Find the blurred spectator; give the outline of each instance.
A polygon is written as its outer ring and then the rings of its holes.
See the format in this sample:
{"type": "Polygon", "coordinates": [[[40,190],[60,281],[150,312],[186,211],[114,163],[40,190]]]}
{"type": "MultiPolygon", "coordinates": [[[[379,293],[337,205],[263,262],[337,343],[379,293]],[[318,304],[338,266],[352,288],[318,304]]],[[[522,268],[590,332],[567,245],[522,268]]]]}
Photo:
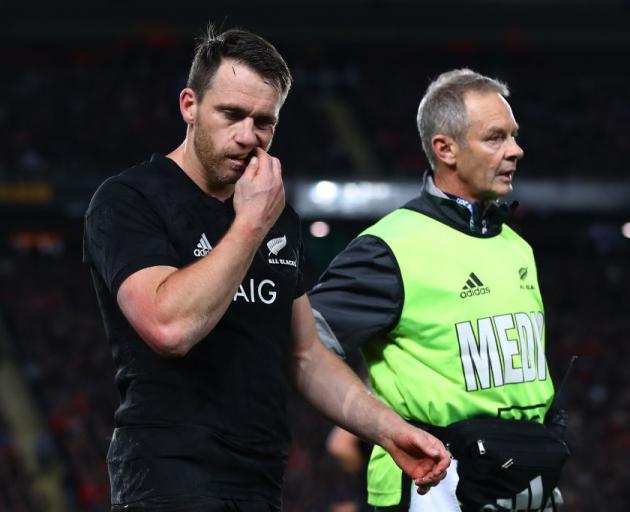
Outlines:
{"type": "Polygon", "coordinates": [[[3,416],[0,413],[0,512],[45,512],[43,499],[34,489],[32,476],[27,473],[3,416]]]}
{"type": "MultiPolygon", "coordinates": [[[[513,84],[511,103],[520,123],[523,142],[528,151],[520,169],[529,177],[624,177],[619,155],[630,149],[630,139],[624,135],[630,119],[630,103],[627,99],[630,77],[623,67],[606,65],[616,55],[624,61],[624,48],[607,51],[605,60],[598,49],[577,51],[572,47],[533,47],[499,51],[492,47],[479,46],[464,50],[456,46],[436,48],[430,44],[374,43],[358,48],[340,43],[310,44],[304,42],[281,48],[294,72],[295,83],[280,120],[290,128],[279,131],[272,151],[281,159],[285,176],[348,176],[348,172],[361,174],[338,136],[325,106],[332,97],[349,105],[360,131],[375,154],[383,177],[416,178],[427,165],[419,143],[412,111],[430,79],[446,69],[466,66],[513,84]]],[[[165,152],[185,131],[176,102],[171,101],[183,87],[186,79],[186,51],[176,39],[155,46],[142,41],[104,41],[56,42],[43,49],[34,42],[0,58],[0,63],[13,69],[0,84],[0,94],[6,99],[0,107],[0,138],[5,142],[0,158],[0,179],[80,179],[91,176],[104,177],[123,169],[129,161],[139,161],[154,152],[165,152]]]]}

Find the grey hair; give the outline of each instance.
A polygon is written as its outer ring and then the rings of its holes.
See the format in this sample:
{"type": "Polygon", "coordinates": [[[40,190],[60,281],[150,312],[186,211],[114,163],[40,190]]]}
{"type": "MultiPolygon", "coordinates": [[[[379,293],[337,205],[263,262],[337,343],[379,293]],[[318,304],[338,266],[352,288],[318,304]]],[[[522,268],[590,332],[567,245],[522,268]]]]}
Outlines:
{"type": "Polygon", "coordinates": [[[496,79],[490,78],[466,68],[453,70],[443,73],[430,83],[419,105],[417,117],[417,125],[423,149],[433,169],[436,167],[436,157],[432,145],[432,138],[438,134],[448,135],[458,142],[462,142],[469,125],[469,121],[464,100],[465,94],[469,92],[495,92],[507,98],[510,93],[506,84],[496,79]]]}

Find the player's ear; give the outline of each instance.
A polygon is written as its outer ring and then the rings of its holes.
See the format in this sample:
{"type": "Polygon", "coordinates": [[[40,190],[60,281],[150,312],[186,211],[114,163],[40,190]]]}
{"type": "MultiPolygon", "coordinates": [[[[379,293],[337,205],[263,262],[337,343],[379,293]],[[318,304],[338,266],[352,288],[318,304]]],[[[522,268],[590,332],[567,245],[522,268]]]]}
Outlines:
{"type": "Polygon", "coordinates": [[[438,134],[432,137],[432,145],[433,151],[437,159],[441,161],[448,166],[452,166],[455,165],[459,147],[456,141],[451,136],[440,134],[438,134]]]}
{"type": "Polygon", "coordinates": [[[197,96],[194,91],[190,88],[186,88],[181,91],[179,98],[179,102],[180,110],[182,117],[186,124],[190,125],[194,124],[195,119],[198,106],[197,96]]]}

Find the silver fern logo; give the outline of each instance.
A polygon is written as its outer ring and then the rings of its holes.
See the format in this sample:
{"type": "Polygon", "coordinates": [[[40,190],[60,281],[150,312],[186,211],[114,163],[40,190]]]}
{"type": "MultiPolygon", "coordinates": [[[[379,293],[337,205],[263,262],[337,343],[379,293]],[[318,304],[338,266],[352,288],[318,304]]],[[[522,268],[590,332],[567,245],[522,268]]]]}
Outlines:
{"type": "Polygon", "coordinates": [[[284,237],[275,238],[266,243],[269,250],[269,256],[273,255],[277,256],[280,251],[286,246],[287,242],[286,235],[282,236],[284,237]]]}
{"type": "Polygon", "coordinates": [[[284,236],[271,239],[266,244],[269,251],[268,258],[268,262],[273,265],[285,265],[295,267],[297,267],[297,260],[291,260],[277,257],[280,251],[287,246],[287,238],[285,234],[284,236]]]}

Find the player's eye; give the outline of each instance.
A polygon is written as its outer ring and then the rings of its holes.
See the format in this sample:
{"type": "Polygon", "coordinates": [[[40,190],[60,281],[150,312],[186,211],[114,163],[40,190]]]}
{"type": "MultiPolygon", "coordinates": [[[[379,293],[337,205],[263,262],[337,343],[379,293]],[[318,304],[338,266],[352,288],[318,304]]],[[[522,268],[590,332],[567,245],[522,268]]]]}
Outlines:
{"type": "Polygon", "coordinates": [[[241,113],[237,111],[231,110],[226,110],[225,109],[224,114],[226,118],[232,121],[236,121],[241,119],[242,117],[241,113]]]}
{"type": "Polygon", "coordinates": [[[267,118],[258,118],[260,119],[256,119],[255,123],[257,128],[262,129],[266,129],[273,128],[275,125],[275,121],[274,123],[273,119],[267,118]]]}

